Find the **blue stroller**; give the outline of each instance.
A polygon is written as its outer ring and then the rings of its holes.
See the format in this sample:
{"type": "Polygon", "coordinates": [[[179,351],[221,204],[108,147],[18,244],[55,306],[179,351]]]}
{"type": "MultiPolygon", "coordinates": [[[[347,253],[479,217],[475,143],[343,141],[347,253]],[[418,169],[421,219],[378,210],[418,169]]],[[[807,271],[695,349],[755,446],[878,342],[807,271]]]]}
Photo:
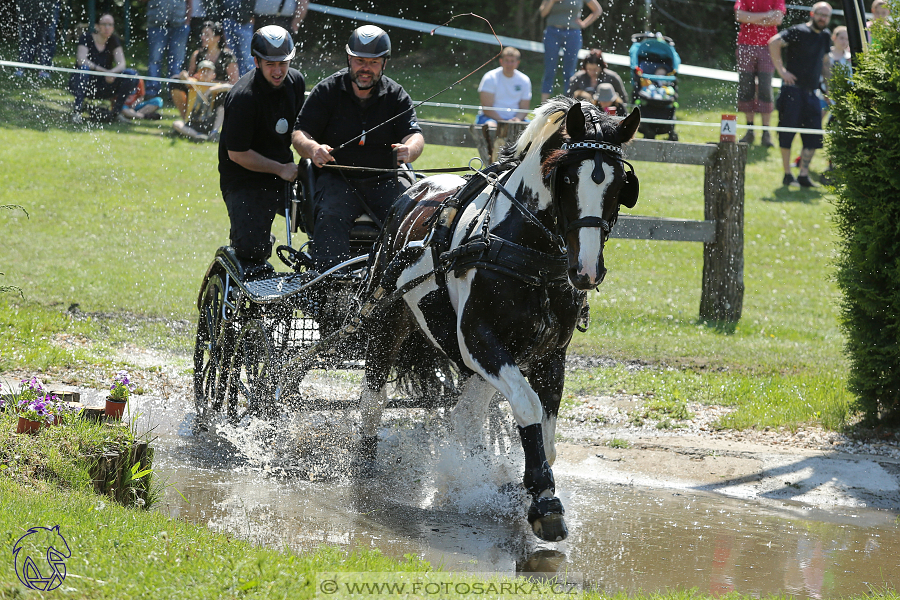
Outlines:
{"type": "Polygon", "coordinates": [[[639,130],[647,139],[654,139],[657,135],[668,134],[669,141],[677,141],[678,137],[673,124],[644,123],[643,118],[669,120],[674,120],[677,105],[677,73],[681,62],[672,39],[661,34],[647,32],[631,35],[632,44],[629,51],[632,79],[634,104],[641,107],[642,120],[639,130]]]}

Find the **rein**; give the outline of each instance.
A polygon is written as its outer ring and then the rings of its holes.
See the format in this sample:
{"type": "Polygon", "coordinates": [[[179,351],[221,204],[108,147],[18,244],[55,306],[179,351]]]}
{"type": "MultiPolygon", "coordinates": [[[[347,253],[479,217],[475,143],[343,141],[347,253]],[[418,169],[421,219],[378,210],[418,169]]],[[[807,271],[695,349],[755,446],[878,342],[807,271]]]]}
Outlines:
{"type": "Polygon", "coordinates": [[[396,174],[405,173],[449,173],[467,171],[471,169],[469,166],[461,167],[435,168],[431,169],[413,169],[411,170],[398,168],[394,169],[341,165],[327,163],[320,168],[331,170],[357,172],[386,173],[392,173],[396,174]]]}

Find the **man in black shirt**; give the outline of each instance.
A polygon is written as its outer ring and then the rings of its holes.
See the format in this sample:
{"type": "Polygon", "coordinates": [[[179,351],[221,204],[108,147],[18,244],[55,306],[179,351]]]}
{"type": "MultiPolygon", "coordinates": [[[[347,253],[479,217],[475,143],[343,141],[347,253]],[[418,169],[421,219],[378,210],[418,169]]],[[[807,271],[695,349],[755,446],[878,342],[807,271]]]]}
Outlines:
{"type": "MultiPolygon", "coordinates": [[[[779,111],[779,127],[817,129],[822,127],[821,103],[815,93],[819,86],[820,76],[830,77],[830,66],[828,55],[831,43],[830,32],[827,28],[832,12],[831,6],[826,2],[817,2],[812,8],[809,22],[795,25],[773,36],[768,43],[769,50],[775,69],[782,78],[783,84],[776,104],[779,111]],[[785,61],[782,63],[782,51],[785,47],[785,61]]],[[[790,150],[795,133],[779,132],[779,145],[781,149],[784,171],[783,186],[817,187],[809,178],[809,166],[816,149],[822,148],[822,135],[801,133],[802,147],[800,169],[796,181],[791,173],[790,150]]]]}
{"type": "MultiPolygon", "coordinates": [[[[315,86],[300,112],[294,127],[293,144],[301,156],[309,159],[320,169],[328,162],[348,166],[396,169],[401,163],[411,163],[420,156],[424,148],[424,141],[410,97],[401,86],[382,74],[391,49],[388,35],[377,26],[367,25],[354,30],[346,47],[348,67],[325,79],[315,86]]],[[[393,202],[411,183],[405,178],[398,178],[396,173],[377,174],[348,170],[318,169],[313,207],[314,220],[312,253],[318,270],[323,270],[349,258],[349,234],[355,218],[367,213],[382,223],[393,202]]]]}
{"type": "Polygon", "coordinates": [[[267,26],[258,30],[252,38],[251,49],[256,67],[241,78],[225,99],[225,116],[219,147],[220,185],[228,211],[231,225],[230,238],[237,257],[254,267],[249,270],[254,274],[263,274],[273,269],[266,261],[272,254],[271,228],[275,216],[284,206],[289,183],[296,179],[297,171],[290,145],[291,127],[304,101],[305,87],[303,76],[288,65],[295,52],[293,40],[286,30],[277,26],[267,26]]]}

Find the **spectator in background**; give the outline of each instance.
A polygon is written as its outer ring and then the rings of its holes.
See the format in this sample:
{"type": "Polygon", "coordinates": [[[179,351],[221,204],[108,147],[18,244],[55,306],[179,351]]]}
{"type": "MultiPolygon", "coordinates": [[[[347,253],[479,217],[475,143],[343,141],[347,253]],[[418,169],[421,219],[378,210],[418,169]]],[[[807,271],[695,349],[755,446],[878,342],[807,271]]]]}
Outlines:
{"type": "MultiPolygon", "coordinates": [[[[192,86],[187,99],[187,109],[188,117],[186,121],[180,119],[173,122],[173,129],[178,133],[196,141],[206,141],[217,142],[224,119],[224,93],[232,88],[231,84],[221,83],[210,87],[192,86]]],[[[203,60],[197,65],[196,80],[200,82],[211,83],[215,81],[216,75],[216,66],[209,60],[203,60]]]]}
{"type": "MultiPolygon", "coordinates": [[[[184,60],[191,16],[190,0],[147,0],[147,20],[149,53],[148,70],[150,76],[174,78],[182,69],[184,60]],[[163,61],[165,61],[165,70],[163,70],[163,61]]],[[[157,81],[147,81],[147,92],[149,97],[160,95],[161,83],[157,81]]]]}
{"type": "MultiPolygon", "coordinates": [[[[19,21],[18,29],[19,45],[18,61],[22,63],[36,64],[50,66],[56,49],[56,38],[60,9],[60,0],[18,0],[16,3],[19,21]]],[[[39,78],[47,80],[50,76],[50,72],[41,69],[38,73],[39,78]]],[[[23,69],[17,69],[13,75],[17,77],[23,77],[25,73],[23,69]]]]}
{"type": "Polygon", "coordinates": [[[475,122],[478,126],[486,124],[495,128],[498,120],[515,121],[525,121],[529,110],[532,91],[530,78],[518,70],[521,54],[516,48],[505,46],[501,52],[499,62],[501,66],[485,73],[478,87],[482,109],[478,114],[475,122]]]}
{"type": "Polygon", "coordinates": [[[544,49],[544,72],[541,87],[541,102],[546,101],[551,96],[555,81],[560,49],[563,51],[563,82],[567,85],[576,68],[578,51],[582,48],[582,30],[598,19],[602,13],[602,9],[597,0],[542,0],[539,9],[541,17],[546,18],[546,26],[543,39],[544,49]],[[584,5],[592,12],[582,20],[581,15],[584,5]]]}
{"type": "Polygon", "coordinates": [[[121,112],[123,119],[140,120],[138,119],[157,120],[161,119],[161,115],[157,112],[163,105],[162,97],[156,97],[149,99],[145,99],[146,90],[144,80],[140,78],[137,82],[137,86],[131,95],[126,99],[121,112]]]}
{"type": "Polygon", "coordinates": [[[886,0],[873,0],[871,7],[872,19],[866,23],[866,33],[867,39],[870,43],[877,44],[879,40],[873,36],[871,30],[873,25],[877,22],[886,23],[890,18],[890,7],[886,0]]]}
{"type": "Polygon", "coordinates": [[[569,81],[569,95],[575,98],[595,102],[594,97],[599,85],[606,83],[611,85],[622,102],[628,102],[628,96],[622,79],[617,73],[609,69],[599,49],[592,49],[589,54],[583,59],[581,70],[575,73],[569,81]]]}
{"type": "MultiPolygon", "coordinates": [[[[830,4],[820,1],[813,5],[809,22],[792,26],[772,37],[768,44],[771,58],[775,68],[782,78],[783,83],[778,101],[779,127],[794,128],[819,129],[822,123],[821,105],[817,94],[822,74],[827,79],[830,75],[830,66],[828,58],[831,42],[831,34],[827,27],[833,13],[830,4]],[[782,50],[786,50],[783,62],[782,50]]],[[[795,134],[791,132],[779,132],[779,144],[782,155],[784,172],[783,185],[794,187],[818,187],[809,179],[809,166],[817,148],[822,148],[822,135],[801,133],[802,145],[800,169],[796,181],[791,172],[790,149],[795,134]]]]}
{"type": "Polygon", "coordinates": [[[241,77],[254,68],[254,63],[251,48],[251,42],[254,31],[253,12],[253,5],[255,0],[219,0],[221,11],[226,44],[234,52],[241,77]]]}
{"type": "MultiPolygon", "coordinates": [[[[135,70],[127,69],[121,42],[115,32],[115,21],[110,13],[101,14],[94,32],[85,32],[79,40],[76,49],[76,69],[96,72],[137,74],[135,70]]],[[[69,81],[69,88],[75,97],[72,119],[74,123],[79,124],[83,121],[84,102],[86,98],[103,99],[112,99],[111,117],[114,117],[120,113],[126,99],[136,88],[136,79],[78,73],[73,73],[69,81]]]]}
{"type": "MultiPolygon", "coordinates": [[[[784,0],[736,0],[734,8],[736,21],[740,24],[736,53],[739,76],[738,96],[737,101],[739,111],[745,114],[747,124],[753,126],[756,112],[760,114],[761,122],[764,127],[768,127],[774,107],[772,81],[774,69],[768,46],[769,40],[778,32],[777,27],[781,25],[786,10],[784,0]]],[[[774,147],[769,131],[765,130],[761,137],[761,145],[765,147],[774,147]]],[[[755,132],[750,128],[740,141],[751,145],[755,140],[755,132]]]]}
{"type": "MultiPolygon", "coordinates": [[[[234,85],[239,79],[239,71],[235,57],[231,50],[222,46],[223,34],[223,26],[219,23],[208,21],[204,23],[201,35],[201,47],[192,53],[187,69],[178,74],[177,78],[187,80],[196,77],[199,63],[207,61],[214,65],[214,72],[212,81],[234,85]]],[[[187,120],[190,111],[187,106],[188,100],[189,84],[173,84],[172,89],[172,99],[179,111],[182,120],[187,120]]]]}
{"type": "Polygon", "coordinates": [[[257,29],[267,25],[277,25],[297,34],[301,23],[307,14],[309,0],[256,0],[254,10],[254,25],[257,29]]]}
{"type": "MultiPolygon", "coordinates": [[[[849,49],[849,38],[846,26],[837,26],[832,33],[832,45],[827,57],[830,67],[830,72],[834,74],[834,66],[839,64],[845,66],[848,70],[852,70],[851,53],[849,49]]],[[[825,94],[823,110],[828,110],[834,102],[829,98],[830,90],[830,84],[829,80],[823,77],[822,82],[822,88],[825,94]]],[[[823,183],[829,184],[828,174],[834,169],[830,156],[828,167],[821,177],[823,183]]],[[[828,120],[829,127],[834,117],[832,114],[828,120]]]]}
{"type": "Polygon", "coordinates": [[[217,0],[190,0],[190,28],[188,41],[186,47],[196,47],[200,45],[200,37],[205,22],[210,21],[220,21],[217,4],[217,0]]]}
{"type": "Polygon", "coordinates": [[[628,114],[624,103],[612,84],[608,83],[601,83],[598,87],[593,97],[593,102],[608,113],[617,116],[624,117],[628,114]]]}

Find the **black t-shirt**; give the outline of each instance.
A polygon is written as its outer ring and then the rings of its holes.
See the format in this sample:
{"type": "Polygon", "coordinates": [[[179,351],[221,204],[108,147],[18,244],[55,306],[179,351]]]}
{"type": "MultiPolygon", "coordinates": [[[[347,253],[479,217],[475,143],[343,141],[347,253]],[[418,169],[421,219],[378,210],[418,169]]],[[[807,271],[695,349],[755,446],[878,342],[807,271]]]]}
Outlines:
{"type": "Polygon", "coordinates": [[[78,45],[82,45],[86,47],[88,52],[87,56],[87,60],[105,69],[111,69],[115,64],[114,53],[115,49],[121,46],[119,38],[114,34],[109,37],[103,51],[98,50],[91,32],[85,32],[78,41],[78,45]]]}
{"type": "Polygon", "coordinates": [[[378,168],[395,168],[391,161],[391,144],[399,143],[408,135],[421,132],[411,98],[401,86],[386,76],[382,76],[371,97],[363,104],[354,94],[348,70],[344,69],[325,79],[315,86],[304,104],[293,128],[306,131],[316,142],[334,147],[333,155],[337,164],[378,168]],[[366,136],[337,151],[342,144],[358,136],[364,132],[366,136]],[[384,125],[380,125],[393,117],[398,117],[384,125]]]}
{"type": "Polygon", "coordinates": [[[827,28],[819,32],[815,32],[807,23],[792,26],[781,33],[781,39],[786,42],[784,67],[797,77],[796,86],[809,90],[818,89],[823,63],[823,58],[829,51],[831,43],[831,33],[827,28]]]}
{"type": "Polygon", "coordinates": [[[219,160],[220,186],[223,191],[248,188],[276,190],[284,183],[277,175],[248,170],[230,159],[228,155],[228,150],[240,152],[253,150],[265,157],[283,163],[292,162],[291,137],[292,130],[291,125],[296,119],[304,100],[305,84],[302,74],[294,68],[289,70],[284,82],[277,90],[269,84],[258,69],[254,69],[243,76],[229,92],[225,100],[225,114],[219,146],[219,160]]]}

